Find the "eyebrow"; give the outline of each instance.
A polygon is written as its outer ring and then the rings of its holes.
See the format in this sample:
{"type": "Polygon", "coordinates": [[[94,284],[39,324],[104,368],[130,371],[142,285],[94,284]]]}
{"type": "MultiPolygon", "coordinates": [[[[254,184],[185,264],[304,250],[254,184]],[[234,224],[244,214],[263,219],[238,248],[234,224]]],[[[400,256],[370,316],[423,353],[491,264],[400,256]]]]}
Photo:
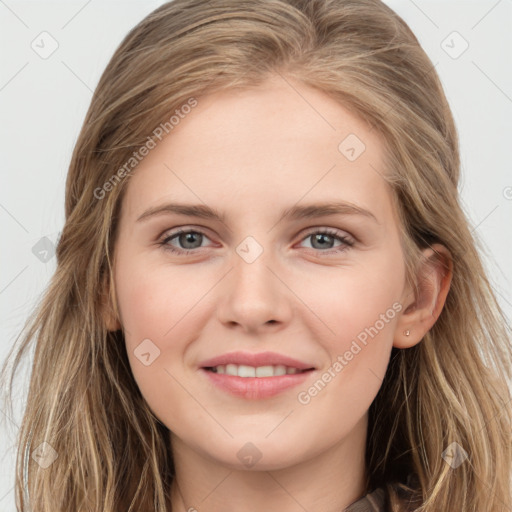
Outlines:
{"type": "MultiPolygon", "coordinates": [[[[281,211],[281,220],[307,219],[331,215],[357,215],[366,217],[374,221],[379,224],[378,220],[372,212],[354,204],[346,202],[325,202],[303,205],[297,205],[281,211]]],[[[153,217],[171,213],[194,217],[219,221],[225,223],[226,218],[225,214],[204,204],[167,203],[162,205],[150,208],[143,213],[137,218],[137,222],[143,221],[153,217]]]]}

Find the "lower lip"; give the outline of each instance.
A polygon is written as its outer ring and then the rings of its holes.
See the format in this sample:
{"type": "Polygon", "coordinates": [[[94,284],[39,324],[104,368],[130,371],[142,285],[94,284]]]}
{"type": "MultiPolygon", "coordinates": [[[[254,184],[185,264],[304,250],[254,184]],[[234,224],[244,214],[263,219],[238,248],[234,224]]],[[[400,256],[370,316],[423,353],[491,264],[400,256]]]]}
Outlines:
{"type": "Polygon", "coordinates": [[[280,376],[268,377],[241,377],[224,374],[220,374],[201,368],[201,369],[215,386],[233,395],[248,399],[258,400],[274,396],[288,389],[303,383],[314,371],[310,370],[295,374],[288,374],[280,376]]]}

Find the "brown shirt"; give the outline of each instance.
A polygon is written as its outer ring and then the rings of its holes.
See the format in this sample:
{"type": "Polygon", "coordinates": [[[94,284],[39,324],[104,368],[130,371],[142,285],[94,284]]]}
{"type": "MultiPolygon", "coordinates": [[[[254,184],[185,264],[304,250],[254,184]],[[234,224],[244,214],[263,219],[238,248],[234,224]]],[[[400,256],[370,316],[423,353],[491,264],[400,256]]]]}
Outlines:
{"type": "Polygon", "coordinates": [[[378,488],[352,504],[347,508],[346,508],[344,512],[385,512],[385,494],[383,488],[378,488]]]}

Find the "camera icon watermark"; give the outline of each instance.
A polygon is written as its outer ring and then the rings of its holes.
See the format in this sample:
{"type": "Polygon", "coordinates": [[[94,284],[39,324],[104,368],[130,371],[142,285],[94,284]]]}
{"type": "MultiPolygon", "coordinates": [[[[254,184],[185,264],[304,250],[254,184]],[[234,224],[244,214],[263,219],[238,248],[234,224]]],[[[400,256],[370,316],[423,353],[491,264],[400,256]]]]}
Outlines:
{"type": "Polygon", "coordinates": [[[445,461],[448,464],[454,469],[458,468],[468,457],[467,452],[463,449],[461,445],[456,442],[452,442],[442,454],[442,457],[445,461]]]}
{"type": "Polygon", "coordinates": [[[241,461],[243,465],[249,468],[253,467],[262,457],[262,453],[252,442],[247,442],[237,453],[237,458],[241,461]]]}
{"type": "Polygon", "coordinates": [[[160,350],[157,345],[153,343],[150,339],[145,339],[134,349],[134,354],[141,363],[146,366],[150,366],[160,355],[160,350]]]}
{"type": "Polygon", "coordinates": [[[345,156],[349,161],[353,162],[365,151],[366,147],[362,140],[358,137],[355,134],[351,133],[339,144],[338,148],[339,152],[345,156]]]}
{"type": "Polygon", "coordinates": [[[47,442],[43,442],[35,448],[31,455],[32,458],[41,468],[46,469],[58,458],[58,454],[54,448],[47,442]]]}
{"type": "Polygon", "coordinates": [[[45,60],[49,58],[58,48],[59,44],[55,38],[51,34],[46,31],[42,31],[31,43],[31,47],[36,54],[41,58],[45,60]]]}
{"type": "Polygon", "coordinates": [[[263,247],[258,243],[254,237],[248,236],[237,246],[236,250],[237,254],[243,258],[246,263],[253,263],[263,252],[263,247]]]}
{"type": "Polygon", "coordinates": [[[53,243],[46,237],[42,237],[32,248],[32,252],[41,262],[46,263],[55,255],[55,247],[53,243]]]}
{"type": "Polygon", "coordinates": [[[457,31],[452,31],[441,43],[441,47],[453,60],[457,59],[468,49],[469,45],[468,41],[457,31]]]}

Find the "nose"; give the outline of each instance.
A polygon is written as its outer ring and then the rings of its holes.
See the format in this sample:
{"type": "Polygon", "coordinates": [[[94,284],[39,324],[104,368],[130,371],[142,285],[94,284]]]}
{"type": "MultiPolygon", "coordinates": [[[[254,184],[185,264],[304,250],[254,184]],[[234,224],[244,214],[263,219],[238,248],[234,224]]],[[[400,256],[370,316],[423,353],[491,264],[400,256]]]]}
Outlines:
{"type": "Polygon", "coordinates": [[[253,260],[244,256],[243,252],[234,252],[231,269],[224,278],[220,290],[221,298],[217,312],[219,321],[231,329],[236,328],[247,333],[257,334],[261,331],[262,333],[269,329],[279,330],[289,323],[292,309],[291,300],[293,295],[286,284],[283,267],[271,262],[267,255],[267,251],[263,250],[261,254],[253,260]]]}

